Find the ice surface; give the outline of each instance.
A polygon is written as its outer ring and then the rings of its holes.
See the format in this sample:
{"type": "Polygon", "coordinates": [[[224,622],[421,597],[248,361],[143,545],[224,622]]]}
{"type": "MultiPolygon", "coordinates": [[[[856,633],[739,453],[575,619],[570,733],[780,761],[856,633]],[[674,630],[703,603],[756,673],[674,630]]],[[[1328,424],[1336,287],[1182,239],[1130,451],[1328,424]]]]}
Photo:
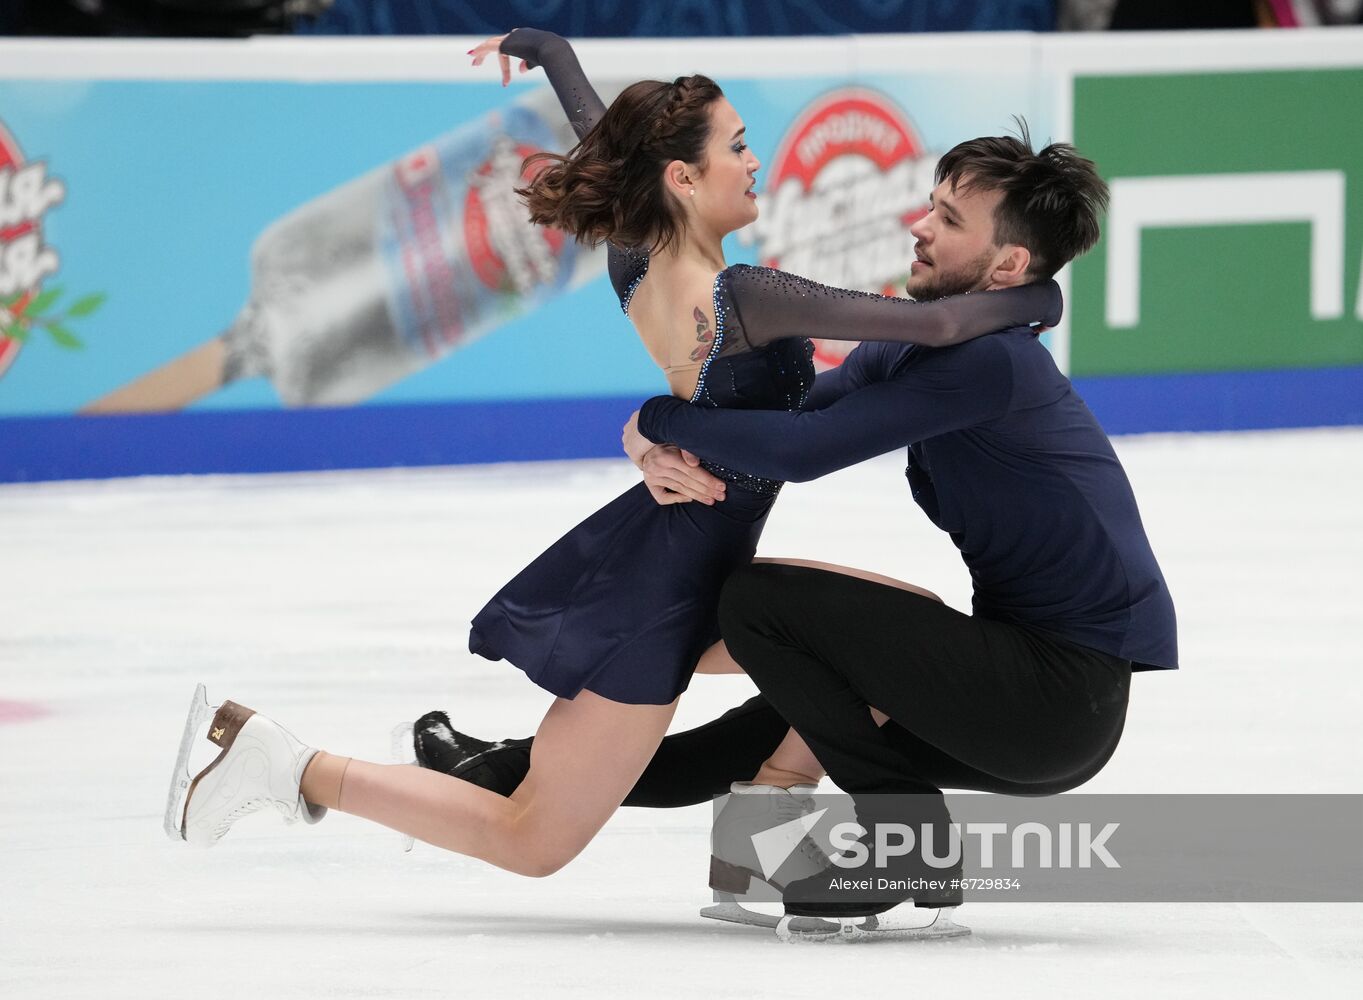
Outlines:
{"type": "MultiPolygon", "coordinates": [[[[1363,980],[1363,906],[966,904],[959,917],[976,932],[965,941],[783,946],[768,933],[705,920],[709,809],[621,811],[580,859],[549,880],[526,880],[423,845],[405,856],[394,833],[336,814],[318,827],[284,827],[272,813],[249,818],[212,852],[195,851],[164,839],[159,819],[187,699],[200,679],[214,701],[227,697],[267,712],[310,743],[386,762],[392,724],[438,706],[484,737],[530,732],[549,699],[514,669],[466,653],[466,621],[494,590],[566,528],[634,481],[623,461],[572,464],[26,485],[0,488],[0,608],[0,997],[513,997],[1156,996],[1342,996],[1363,980]]],[[[1091,792],[1363,792],[1363,651],[1359,625],[1363,596],[1363,429],[1120,439],[1117,443],[1179,610],[1183,671],[1137,676],[1125,740],[1091,792]]],[[[859,565],[928,585],[957,607],[968,607],[968,578],[950,543],[913,508],[897,457],[882,458],[813,484],[788,486],[771,520],[762,551],[859,565]]],[[[747,696],[746,679],[700,677],[683,700],[676,727],[692,725],[747,696]]]]}

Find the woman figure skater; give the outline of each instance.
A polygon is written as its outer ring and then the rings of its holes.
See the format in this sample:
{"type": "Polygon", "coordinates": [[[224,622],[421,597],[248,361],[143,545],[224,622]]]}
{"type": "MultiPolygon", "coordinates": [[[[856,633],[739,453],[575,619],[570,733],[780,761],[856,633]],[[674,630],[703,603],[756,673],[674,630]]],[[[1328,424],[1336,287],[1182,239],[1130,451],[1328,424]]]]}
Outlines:
{"type": "MultiPolygon", "coordinates": [[[[509,797],[425,767],[369,763],[307,747],[274,722],[230,701],[211,710],[200,686],[186,724],[166,815],[166,831],[174,838],[210,847],[245,813],[273,806],[289,821],[317,822],[329,808],[357,815],[430,843],[531,877],[552,874],[577,855],[619,806],[655,753],[693,671],[737,671],[717,637],[718,591],[731,570],[750,561],[780,484],[707,464],[726,485],[724,502],[659,505],[640,483],[570,531],[506,586],[474,619],[469,647],[483,656],[507,659],[556,697],[537,730],[528,771],[509,797]],[[186,763],[200,723],[212,713],[207,738],[221,749],[214,762],[191,780],[186,763]]],[[[620,304],[676,395],[706,406],[796,409],[803,405],[814,379],[808,336],[944,346],[1000,329],[1058,320],[1059,294],[1054,282],[924,303],[835,289],[769,269],[725,264],[720,240],[758,216],[752,189],[759,164],[744,142],[744,123],[713,81],[700,75],[633,84],[606,110],[586,81],[567,42],[550,33],[521,29],[473,49],[475,65],[493,52],[509,55],[544,67],[581,140],[566,157],[541,153],[542,167],[522,192],[535,222],[559,227],[585,243],[610,243],[610,276],[620,304]]],[[[789,733],[768,762],[771,775],[816,777],[822,770],[799,738],[789,733]]]]}

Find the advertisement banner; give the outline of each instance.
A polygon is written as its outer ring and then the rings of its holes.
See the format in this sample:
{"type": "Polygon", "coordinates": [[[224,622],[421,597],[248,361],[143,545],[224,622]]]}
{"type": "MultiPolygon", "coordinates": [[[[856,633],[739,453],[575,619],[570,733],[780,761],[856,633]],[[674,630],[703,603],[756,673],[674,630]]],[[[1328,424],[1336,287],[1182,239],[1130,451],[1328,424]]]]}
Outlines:
{"type": "Polygon", "coordinates": [[[1076,77],[1074,84],[1074,141],[1097,164],[1112,187],[1112,201],[1102,240],[1093,252],[1073,265],[1071,374],[1076,376],[1314,368],[1363,364],[1363,134],[1356,125],[1363,99],[1363,69],[1076,77]]]}
{"type": "MultiPolygon", "coordinates": [[[[461,42],[292,41],[271,43],[3,43],[0,75],[0,481],[183,472],[250,471],[614,456],[623,419],[665,384],[624,317],[604,275],[604,254],[529,224],[515,194],[529,152],[567,149],[574,137],[539,70],[503,90],[491,70],[463,66],[461,42]]],[[[776,266],[832,285],[901,294],[938,157],[961,139],[1007,132],[1025,116],[1036,144],[1072,139],[1112,184],[1112,207],[1097,249],[1061,273],[1067,317],[1045,340],[1110,433],[1363,423],[1363,141],[1351,118],[1363,99],[1363,32],[1336,32],[1318,46],[1303,32],[1267,43],[1251,32],[1209,49],[1181,36],[1151,36],[1135,47],[1110,40],[1019,35],[580,43],[584,66],[607,100],[634,79],[704,71],[724,85],[758,158],[759,221],[726,240],[727,261],[776,266]]],[[[818,366],[836,366],[851,344],[817,343],[818,366]]]]}
{"type": "Polygon", "coordinates": [[[30,166],[13,174],[7,206],[34,231],[6,237],[2,294],[11,295],[10,363],[0,382],[0,415],[161,412],[183,408],[240,409],[602,393],[648,387],[647,372],[620,322],[601,324],[624,341],[593,366],[580,352],[554,351],[547,328],[579,325],[585,304],[572,301],[572,291],[603,272],[604,259],[525,221],[514,196],[524,155],[568,146],[572,135],[547,87],[512,101],[494,87],[99,81],[83,83],[35,81],[0,86],[0,117],[12,147],[32,150],[30,166]],[[62,301],[43,298],[56,286],[105,295],[98,312],[79,323],[79,338],[54,338],[43,325],[47,314],[64,317],[62,301]],[[469,352],[461,368],[430,372],[440,359],[495,330],[502,335],[487,354],[469,352]],[[552,322],[516,322],[561,296],[570,300],[552,322]],[[543,353],[558,354],[540,365],[522,360],[543,353]]]}
{"type": "MultiPolygon", "coordinates": [[[[528,223],[513,189],[525,180],[521,161],[534,151],[566,149],[574,140],[552,91],[537,74],[510,91],[491,83],[441,83],[47,79],[0,82],[0,283],[0,420],[17,421],[0,450],[3,478],[337,466],[550,457],[617,453],[619,425],[635,405],[666,387],[621,311],[604,273],[605,254],[528,223]]],[[[836,285],[901,295],[913,252],[908,227],[925,212],[937,156],[966,136],[1001,131],[1020,113],[1042,134],[1052,126],[1035,92],[997,73],[936,71],[725,78],[717,67],[697,66],[719,76],[759,159],[760,220],[726,244],[729,262],[761,262],[836,285]]],[[[836,366],[849,344],[820,345],[819,365],[836,366]]],[[[608,102],[630,80],[596,80],[608,102]]]]}

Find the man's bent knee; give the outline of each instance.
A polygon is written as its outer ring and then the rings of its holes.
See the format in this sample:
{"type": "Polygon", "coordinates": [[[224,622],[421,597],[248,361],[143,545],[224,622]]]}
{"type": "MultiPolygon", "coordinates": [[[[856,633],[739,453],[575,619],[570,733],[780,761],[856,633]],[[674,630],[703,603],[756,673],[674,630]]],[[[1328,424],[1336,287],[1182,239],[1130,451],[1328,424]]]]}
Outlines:
{"type": "Polygon", "coordinates": [[[783,657],[779,653],[789,647],[793,634],[799,630],[800,621],[806,614],[802,600],[792,600],[801,596],[804,586],[798,572],[792,573],[792,567],[773,563],[747,565],[732,573],[721,592],[719,608],[720,631],[731,656],[755,681],[769,664],[774,668],[783,657]]]}
{"type": "Polygon", "coordinates": [[[736,570],[729,576],[721,590],[718,609],[720,630],[731,655],[742,665],[742,660],[735,648],[745,646],[754,629],[759,613],[767,610],[772,565],[768,564],[749,564],[736,570]]]}
{"type": "Polygon", "coordinates": [[[784,603],[783,599],[786,594],[798,594],[804,589],[797,569],[787,564],[772,562],[761,562],[742,566],[730,575],[722,588],[720,598],[720,614],[741,615],[747,612],[768,612],[784,603]]]}
{"type": "Polygon", "coordinates": [[[759,563],[751,563],[740,567],[731,573],[721,589],[720,608],[740,609],[751,604],[755,596],[760,595],[770,571],[771,564],[759,563]]]}

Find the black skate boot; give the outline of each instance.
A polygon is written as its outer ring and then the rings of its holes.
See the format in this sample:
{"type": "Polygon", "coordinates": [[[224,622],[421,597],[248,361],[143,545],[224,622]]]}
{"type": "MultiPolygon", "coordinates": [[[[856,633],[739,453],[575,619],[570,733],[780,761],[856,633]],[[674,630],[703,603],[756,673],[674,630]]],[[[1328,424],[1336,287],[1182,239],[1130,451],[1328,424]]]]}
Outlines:
{"type": "Polygon", "coordinates": [[[892,864],[873,876],[851,873],[834,866],[816,875],[787,885],[783,894],[785,914],[776,924],[776,935],[784,941],[841,939],[849,941],[882,937],[917,939],[949,938],[970,935],[970,929],[954,921],[955,908],[962,902],[959,866],[942,870],[915,864],[892,864]],[[849,885],[858,881],[869,883],[863,888],[849,885]],[[911,900],[913,907],[900,907],[911,900]]]}
{"type": "Polygon", "coordinates": [[[413,744],[417,763],[422,767],[442,772],[508,797],[519,786],[529,769],[531,738],[526,738],[489,742],[455,730],[446,712],[432,711],[421,717],[413,726],[413,744]]]}
{"type": "MultiPolygon", "coordinates": [[[[868,831],[859,841],[859,849],[843,856],[850,859],[859,855],[865,860],[855,868],[832,864],[819,873],[787,884],[782,895],[786,915],[776,929],[783,939],[819,939],[831,936],[850,938],[884,935],[925,938],[959,936],[970,932],[952,920],[954,909],[962,903],[961,879],[963,870],[959,850],[954,858],[942,855],[942,867],[928,862],[918,845],[904,854],[889,851],[887,857],[877,859],[874,832],[879,823],[894,823],[920,832],[930,825],[935,858],[951,836],[951,821],[940,796],[915,796],[910,806],[890,812],[858,807],[859,820],[868,831]],[[890,917],[887,912],[911,900],[915,909],[933,911],[929,924],[918,923],[904,911],[890,917]]],[[[893,804],[910,800],[902,797],[893,804]]]]}
{"type": "Polygon", "coordinates": [[[913,859],[906,858],[868,874],[848,870],[832,865],[818,873],[787,885],[783,894],[784,909],[788,915],[836,918],[852,918],[881,914],[909,900],[916,907],[934,909],[960,906],[963,900],[960,884],[962,870],[960,865],[944,869],[928,867],[913,859]]]}

